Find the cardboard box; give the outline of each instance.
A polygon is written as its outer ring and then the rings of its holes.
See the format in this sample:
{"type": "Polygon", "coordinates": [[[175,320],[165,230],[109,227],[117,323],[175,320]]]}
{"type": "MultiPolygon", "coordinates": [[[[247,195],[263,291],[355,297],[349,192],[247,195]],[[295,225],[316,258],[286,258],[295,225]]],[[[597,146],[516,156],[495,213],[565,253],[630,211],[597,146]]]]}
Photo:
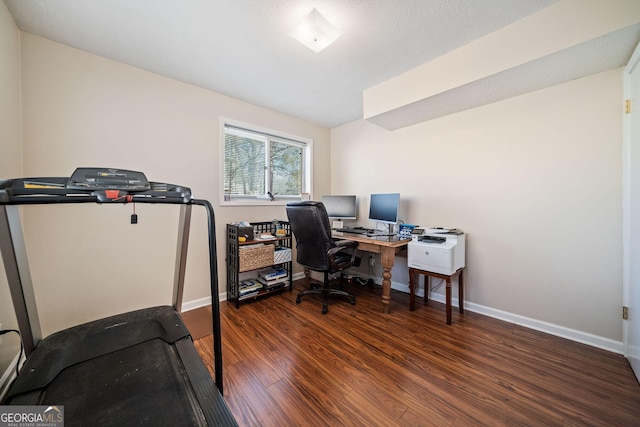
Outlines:
{"type": "Polygon", "coordinates": [[[292,257],[292,252],[290,248],[284,247],[277,247],[274,253],[274,264],[278,264],[287,262],[291,261],[292,257]]]}

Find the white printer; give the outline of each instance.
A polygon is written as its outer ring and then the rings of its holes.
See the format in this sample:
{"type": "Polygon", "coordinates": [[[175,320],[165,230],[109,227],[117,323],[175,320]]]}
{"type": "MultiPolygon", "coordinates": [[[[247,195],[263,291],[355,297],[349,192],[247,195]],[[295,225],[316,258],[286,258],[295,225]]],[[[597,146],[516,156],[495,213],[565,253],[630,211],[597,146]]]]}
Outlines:
{"type": "Polygon", "coordinates": [[[463,232],[457,229],[439,228],[427,228],[420,232],[414,229],[412,236],[412,241],[408,243],[408,267],[446,275],[450,275],[459,269],[465,266],[465,236],[463,232]]]}

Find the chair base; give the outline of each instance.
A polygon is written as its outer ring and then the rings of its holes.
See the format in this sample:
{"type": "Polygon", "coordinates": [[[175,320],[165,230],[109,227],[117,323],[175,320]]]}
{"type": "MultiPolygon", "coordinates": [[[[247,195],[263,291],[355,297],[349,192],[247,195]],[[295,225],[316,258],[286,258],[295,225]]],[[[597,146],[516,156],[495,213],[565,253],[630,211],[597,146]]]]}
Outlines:
{"type": "Polygon", "coordinates": [[[356,304],[355,296],[345,291],[331,288],[328,283],[328,277],[326,277],[322,288],[309,289],[304,291],[299,292],[296,297],[296,303],[300,305],[301,297],[307,295],[316,294],[320,294],[324,295],[323,307],[322,308],[322,313],[326,314],[328,311],[329,298],[335,296],[344,297],[349,299],[351,304],[354,305],[356,304]]]}

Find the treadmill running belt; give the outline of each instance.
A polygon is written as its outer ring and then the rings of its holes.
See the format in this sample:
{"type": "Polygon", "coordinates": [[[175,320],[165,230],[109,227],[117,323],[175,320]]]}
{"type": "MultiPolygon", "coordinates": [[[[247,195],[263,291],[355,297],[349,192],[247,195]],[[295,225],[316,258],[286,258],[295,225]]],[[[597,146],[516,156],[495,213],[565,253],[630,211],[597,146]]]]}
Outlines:
{"type": "Polygon", "coordinates": [[[39,404],[63,404],[65,412],[65,425],[104,426],[142,425],[159,426],[163,425],[186,426],[207,425],[178,358],[174,347],[156,339],[75,365],[64,370],[41,394],[39,404]]]}

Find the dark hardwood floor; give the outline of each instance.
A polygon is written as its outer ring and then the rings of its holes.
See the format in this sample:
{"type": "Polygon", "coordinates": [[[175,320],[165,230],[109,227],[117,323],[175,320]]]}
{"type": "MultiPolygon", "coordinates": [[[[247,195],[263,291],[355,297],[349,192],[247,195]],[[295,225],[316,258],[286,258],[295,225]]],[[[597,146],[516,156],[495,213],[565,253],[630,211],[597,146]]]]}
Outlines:
{"type": "MultiPolygon", "coordinates": [[[[454,309],[452,325],[446,326],[444,305],[433,302],[409,312],[408,294],[392,291],[391,314],[381,314],[380,289],[369,290],[366,286],[348,287],[358,297],[355,307],[340,299],[331,302],[327,315],[321,314],[321,300],[306,296],[298,306],[295,302],[295,294],[304,288],[301,282],[295,282],[293,293],[285,292],[241,305],[239,310],[229,302],[221,302],[225,399],[240,426],[640,426],[640,385],[623,356],[466,311],[462,316],[454,309]]],[[[195,340],[198,350],[212,372],[211,335],[195,340]]],[[[208,307],[187,314],[184,321],[195,330],[203,315],[211,315],[208,307]]]]}

